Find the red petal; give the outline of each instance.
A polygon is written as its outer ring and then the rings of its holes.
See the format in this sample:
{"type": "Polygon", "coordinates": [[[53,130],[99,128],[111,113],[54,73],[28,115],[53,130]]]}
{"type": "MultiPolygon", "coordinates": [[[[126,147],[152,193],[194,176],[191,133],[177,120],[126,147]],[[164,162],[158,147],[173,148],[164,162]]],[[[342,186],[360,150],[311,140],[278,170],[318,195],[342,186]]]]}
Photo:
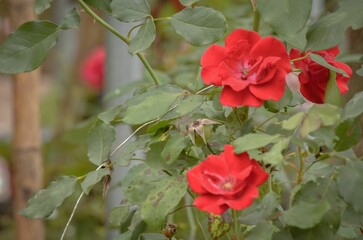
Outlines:
{"type": "Polygon", "coordinates": [[[222,90],[221,96],[220,99],[222,105],[227,106],[235,107],[242,106],[252,106],[257,107],[262,105],[263,101],[262,100],[255,97],[247,88],[243,90],[238,92],[234,91],[231,87],[227,86],[225,86],[222,90]]]}
{"type": "Polygon", "coordinates": [[[216,44],[214,44],[207,48],[203,55],[201,59],[201,66],[204,67],[209,67],[213,66],[217,67],[218,66],[220,62],[222,62],[225,57],[226,52],[224,47],[221,46],[216,44]]]}
{"type": "Polygon", "coordinates": [[[246,88],[249,84],[249,82],[241,79],[241,73],[238,71],[234,69],[231,69],[228,65],[223,62],[220,66],[219,71],[220,76],[222,76],[222,80],[221,81],[222,85],[229,86],[236,91],[240,91],[246,88]]]}
{"type": "Polygon", "coordinates": [[[266,57],[273,56],[280,57],[282,61],[278,65],[285,70],[287,72],[291,71],[291,66],[289,61],[289,57],[283,44],[277,39],[269,36],[269,37],[264,38],[257,43],[251,50],[250,55],[250,57],[254,57],[256,58],[262,56],[262,57],[266,57]]]}
{"type": "Polygon", "coordinates": [[[253,200],[259,196],[259,192],[256,186],[249,186],[239,195],[234,198],[235,199],[223,199],[230,208],[237,210],[241,210],[248,207],[248,206],[252,204],[253,200]]]}
{"type": "Polygon", "coordinates": [[[265,83],[261,84],[255,84],[257,85],[251,84],[249,87],[250,92],[259,99],[264,100],[272,100],[276,101],[280,99],[283,95],[285,90],[286,84],[286,74],[283,70],[278,70],[273,78],[269,81],[265,83]]]}
{"type": "Polygon", "coordinates": [[[198,166],[197,166],[192,169],[193,170],[188,171],[186,175],[187,179],[189,185],[192,190],[193,191],[200,194],[207,193],[207,192],[203,186],[202,185],[203,177],[198,166]]]}
{"type": "Polygon", "coordinates": [[[269,176],[264,170],[258,163],[257,161],[253,160],[252,161],[252,165],[254,166],[251,174],[249,178],[248,177],[248,181],[251,185],[258,186],[262,184],[267,180],[269,176]]]}
{"type": "Polygon", "coordinates": [[[217,86],[221,86],[221,79],[218,73],[219,72],[218,68],[213,66],[214,67],[208,67],[202,68],[201,72],[201,76],[204,83],[208,85],[213,84],[217,86]]]}
{"type": "Polygon", "coordinates": [[[229,49],[234,47],[238,47],[238,45],[237,45],[240,41],[244,41],[248,44],[243,47],[245,47],[251,49],[261,38],[257,32],[245,30],[243,29],[237,29],[230,33],[228,37],[226,38],[225,43],[226,48],[228,48],[229,49]]]}
{"type": "Polygon", "coordinates": [[[202,195],[197,197],[194,201],[194,205],[201,210],[204,211],[215,214],[220,215],[230,208],[225,204],[223,200],[221,202],[222,197],[214,195],[208,194],[205,195],[202,195]]]}

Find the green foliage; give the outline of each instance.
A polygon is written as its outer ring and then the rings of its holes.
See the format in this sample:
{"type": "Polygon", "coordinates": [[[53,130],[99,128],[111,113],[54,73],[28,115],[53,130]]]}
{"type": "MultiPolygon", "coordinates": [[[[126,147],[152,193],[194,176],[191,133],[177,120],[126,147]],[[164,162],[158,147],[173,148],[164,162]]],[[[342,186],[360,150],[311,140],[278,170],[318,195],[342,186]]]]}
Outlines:
{"type": "Polygon", "coordinates": [[[150,16],[150,8],[148,2],[145,0],[112,0],[111,4],[112,14],[114,17],[123,22],[135,22],[147,17],[150,16]]]}
{"type": "Polygon", "coordinates": [[[273,225],[273,223],[269,221],[265,221],[267,222],[261,222],[259,223],[251,230],[247,232],[247,236],[244,238],[247,240],[258,240],[262,239],[267,240],[271,240],[273,235],[273,233],[277,231],[277,227],[273,225]]]}
{"type": "Polygon", "coordinates": [[[81,184],[82,189],[84,193],[88,195],[93,186],[102,180],[104,176],[108,175],[110,174],[110,170],[107,168],[102,168],[88,173],[85,179],[81,184]]]}
{"type": "Polygon", "coordinates": [[[234,148],[235,153],[241,153],[246,151],[260,148],[265,146],[271,143],[273,143],[277,142],[280,136],[281,135],[270,135],[262,133],[251,133],[243,136],[237,139],[233,142],[234,148]]]}
{"type": "Polygon", "coordinates": [[[309,56],[310,56],[311,60],[319,64],[320,65],[325,67],[334,72],[339,73],[344,76],[349,77],[343,70],[333,66],[326,62],[326,60],[321,56],[320,55],[311,53],[309,56]]]}
{"type": "Polygon", "coordinates": [[[362,105],[363,103],[363,93],[361,92],[359,92],[354,95],[352,99],[348,101],[343,109],[342,114],[342,120],[348,119],[351,118],[355,118],[359,116],[359,115],[363,113],[362,105]]]}
{"type": "Polygon", "coordinates": [[[97,120],[94,125],[90,130],[88,134],[87,140],[88,154],[89,161],[96,165],[100,165],[103,162],[109,158],[110,151],[111,145],[115,139],[115,130],[111,125],[100,120],[97,120]]]}
{"type": "Polygon", "coordinates": [[[339,173],[337,181],[339,193],[343,197],[346,202],[351,204],[354,210],[362,214],[363,212],[363,205],[362,207],[363,196],[362,192],[358,190],[363,188],[363,161],[352,161],[345,166],[339,169],[339,173]]]}
{"type": "Polygon", "coordinates": [[[77,180],[77,178],[72,176],[62,176],[55,181],[51,182],[49,186],[45,189],[38,191],[28,202],[28,207],[22,210],[18,213],[29,218],[46,218],[50,216],[56,208],[63,204],[64,199],[73,194],[77,180]]]}
{"type": "Polygon", "coordinates": [[[156,34],[156,28],[154,23],[152,19],[148,18],[144,24],[142,24],[139,30],[135,36],[131,39],[128,50],[132,54],[134,54],[144,50],[150,46],[153,42],[155,38],[156,34]]]}
{"type": "Polygon", "coordinates": [[[224,16],[219,12],[213,9],[204,7],[188,7],[181,11],[171,16],[171,24],[175,31],[187,41],[194,45],[203,45],[211,43],[217,41],[225,33],[226,29],[226,21],[224,16]]]}
{"type": "Polygon", "coordinates": [[[339,107],[341,104],[341,100],[340,91],[336,82],[336,73],[331,70],[330,72],[329,79],[329,80],[326,87],[326,91],[324,97],[324,102],[328,104],[334,105],[339,107]]]}
{"type": "Polygon", "coordinates": [[[36,15],[39,15],[49,8],[51,6],[51,2],[54,0],[36,0],[34,7],[34,12],[35,10],[36,15]]]}
{"type": "Polygon", "coordinates": [[[129,214],[129,206],[127,205],[121,205],[112,209],[109,219],[109,223],[110,222],[112,226],[117,227],[115,226],[120,226],[126,221],[129,214]]]}
{"type": "Polygon", "coordinates": [[[82,0],[86,3],[91,6],[95,7],[99,9],[105,10],[109,12],[111,12],[111,1],[113,0],[82,0]]]}
{"type": "Polygon", "coordinates": [[[60,28],[64,30],[70,29],[73,28],[78,28],[80,23],[80,16],[78,10],[75,8],[74,8],[65,16],[59,27],[60,28]]]}
{"type": "Polygon", "coordinates": [[[337,137],[337,138],[335,142],[334,149],[339,152],[339,151],[343,151],[347,150],[355,145],[360,141],[361,135],[361,127],[360,123],[358,119],[348,119],[338,124],[337,128],[336,126],[335,133],[337,137]]]}
{"type": "Polygon", "coordinates": [[[301,202],[297,204],[292,206],[288,211],[286,211],[284,215],[286,223],[291,226],[300,227],[298,228],[304,229],[311,228],[317,225],[321,220],[326,212],[330,209],[330,204],[326,201],[320,201],[318,202],[301,202]]]}
{"type": "Polygon", "coordinates": [[[298,32],[303,29],[310,16],[312,5],[312,0],[307,0],[303,1],[297,0],[257,0],[257,7],[259,10],[263,19],[279,34],[284,35],[292,35],[298,32]],[[296,9],[300,9],[297,12],[296,9]]]}
{"type": "Polygon", "coordinates": [[[339,44],[343,41],[346,29],[349,27],[356,29],[363,27],[363,19],[360,8],[361,10],[363,7],[363,2],[354,0],[348,0],[346,1],[341,1],[340,6],[338,10],[325,16],[312,25],[307,34],[307,44],[306,49],[315,50],[327,49],[339,44]]]}
{"type": "Polygon", "coordinates": [[[23,72],[27,72],[35,69],[41,65],[47,56],[49,49],[53,47],[57,42],[59,29],[57,25],[49,21],[42,20],[44,21],[37,21],[27,22],[21,25],[15,32],[11,33],[1,46],[0,49],[0,72],[6,74],[13,74],[23,72]]]}

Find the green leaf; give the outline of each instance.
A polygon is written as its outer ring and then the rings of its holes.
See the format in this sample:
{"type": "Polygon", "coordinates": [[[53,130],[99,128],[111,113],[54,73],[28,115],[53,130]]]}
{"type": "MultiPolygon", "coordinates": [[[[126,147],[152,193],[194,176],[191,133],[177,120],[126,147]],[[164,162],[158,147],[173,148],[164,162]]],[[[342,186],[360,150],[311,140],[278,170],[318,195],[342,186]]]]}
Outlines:
{"type": "Polygon", "coordinates": [[[100,120],[97,120],[94,126],[90,130],[88,134],[87,140],[88,154],[89,161],[93,163],[98,166],[104,161],[108,159],[109,157],[111,145],[115,139],[115,130],[111,125],[100,120]]]}
{"type": "Polygon", "coordinates": [[[324,103],[334,105],[339,107],[341,104],[341,96],[340,91],[337,85],[336,80],[336,72],[335,72],[331,70],[329,71],[330,73],[329,80],[327,84],[325,93],[324,98],[324,103]]]}
{"type": "Polygon", "coordinates": [[[131,160],[135,155],[135,151],[140,150],[144,150],[148,147],[147,146],[150,141],[150,136],[146,135],[139,135],[136,140],[129,142],[120,150],[118,150],[122,152],[120,154],[114,162],[114,164],[120,165],[123,166],[127,166],[131,160]]]}
{"type": "Polygon", "coordinates": [[[113,0],[82,0],[89,5],[102,10],[107,10],[105,11],[111,12],[111,1],[113,0]]]}
{"type": "Polygon", "coordinates": [[[356,71],[356,72],[359,76],[363,76],[363,66],[362,64],[361,68],[356,71]]]}
{"type": "Polygon", "coordinates": [[[120,113],[122,109],[122,105],[119,105],[106,110],[106,111],[101,113],[98,115],[98,119],[99,119],[106,123],[110,123],[119,117],[120,117],[120,113]]]}
{"type": "Polygon", "coordinates": [[[200,107],[204,102],[205,101],[205,97],[200,95],[188,95],[182,100],[178,104],[176,108],[175,108],[164,116],[161,118],[164,120],[166,120],[181,117],[188,114],[192,112],[196,109],[200,107]]]}
{"type": "Polygon", "coordinates": [[[262,133],[250,133],[236,139],[233,143],[234,148],[234,152],[238,154],[246,151],[263,147],[271,143],[273,143],[277,142],[280,137],[281,136],[277,134],[275,135],[270,135],[262,133]]]}
{"type": "Polygon", "coordinates": [[[242,215],[240,219],[243,224],[251,225],[255,225],[259,223],[267,220],[275,213],[278,206],[280,205],[277,194],[273,192],[269,192],[268,194],[264,196],[262,200],[257,200],[249,207],[244,210],[243,209],[242,215]]]}
{"type": "Polygon", "coordinates": [[[34,7],[34,12],[35,10],[36,15],[40,15],[42,13],[51,6],[51,2],[54,0],[36,0],[34,7]]]}
{"type": "Polygon", "coordinates": [[[358,213],[363,213],[363,204],[362,206],[363,198],[363,192],[359,190],[363,188],[363,161],[351,161],[345,166],[340,168],[338,172],[337,182],[338,188],[340,194],[346,202],[351,204],[355,211],[360,212],[358,213]]]}
{"type": "Polygon", "coordinates": [[[109,218],[109,220],[110,224],[114,227],[120,226],[127,220],[129,213],[129,206],[127,205],[119,205],[121,206],[114,207],[111,211],[109,218]]]}
{"type": "MultiPolygon", "coordinates": [[[[165,234],[153,233],[142,233],[139,238],[139,240],[164,240],[168,239],[163,235],[165,234]]],[[[176,240],[173,236],[172,238],[167,238],[171,240],[176,240]]]]}
{"type": "Polygon", "coordinates": [[[104,97],[103,99],[106,101],[108,101],[114,99],[118,97],[122,97],[122,96],[131,92],[141,85],[142,85],[143,81],[131,81],[131,82],[123,84],[119,87],[115,89],[110,90],[104,97]]]}
{"type": "Polygon", "coordinates": [[[108,175],[110,174],[110,170],[107,168],[101,168],[101,169],[93,171],[88,173],[85,179],[81,184],[82,189],[85,194],[88,195],[90,191],[96,183],[100,182],[104,176],[108,175]]]}
{"type": "Polygon", "coordinates": [[[27,22],[21,25],[15,32],[11,33],[0,48],[0,72],[6,74],[16,74],[16,73],[32,71],[41,65],[47,56],[49,49],[55,45],[58,39],[58,26],[50,21],[30,21],[32,22],[27,22]]]}
{"type": "Polygon", "coordinates": [[[297,227],[302,229],[306,229],[311,228],[317,225],[322,219],[325,213],[331,208],[329,204],[326,200],[315,202],[300,202],[294,205],[288,210],[284,213],[285,220],[288,225],[297,227]]]}
{"type": "Polygon", "coordinates": [[[337,45],[343,41],[345,37],[345,32],[347,28],[351,26],[354,30],[363,27],[363,16],[361,13],[361,9],[363,9],[363,1],[348,0],[346,1],[339,1],[340,6],[338,10],[333,13],[327,15],[322,18],[312,25],[307,35],[307,44],[306,49],[314,50],[318,50],[327,49],[337,45]]]}
{"type": "Polygon", "coordinates": [[[301,137],[305,138],[306,137],[312,132],[318,129],[321,125],[321,120],[318,114],[314,113],[315,112],[311,113],[309,112],[304,119],[301,126],[300,131],[301,137]]]}
{"type": "Polygon", "coordinates": [[[262,160],[265,164],[278,165],[283,163],[284,157],[281,152],[286,148],[288,147],[290,140],[289,138],[280,138],[273,146],[270,150],[262,155],[262,160]]]}
{"type": "Polygon", "coordinates": [[[335,130],[335,133],[338,138],[335,142],[335,144],[334,149],[339,152],[347,150],[355,145],[360,141],[362,132],[360,122],[358,119],[347,119],[339,124],[335,130]]]}
{"type": "Polygon", "coordinates": [[[251,230],[247,232],[247,236],[244,238],[247,240],[262,240],[260,239],[267,240],[271,240],[274,233],[278,231],[278,229],[273,223],[269,221],[264,221],[266,222],[260,222],[251,230]]]}
{"type": "Polygon", "coordinates": [[[363,92],[357,92],[353,97],[353,98],[348,101],[343,109],[342,114],[342,120],[343,120],[351,118],[355,118],[359,116],[359,115],[363,113],[363,107],[362,109],[363,101],[363,92]]]}
{"type": "Polygon", "coordinates": [[[140,210],[142,219],[147,223],[152,226],[157,226],[162,224],[165,220],[166,215],[173,210],[177,206],[181,199],[185,194],[187,190],[187,183],[184,175],[177,177],[164,177],[162,181],[159,181],[156,187],[150,191],[147,197],[143,202],[140,210]]]}
{"type": "Polygon", "coordinates": [[[123,22],[133,22],[138,21],[146,17],[150,16],[150,8],[148,2],[145,0],[112,0],[111,5],[112,11],[112,15],[119,20],[123,22]]]}
{"type": "Polygon", "coordinates": [[[128,48],[129,53],[134,54],[142,51],[146,49],[154,42],[156,35],[156,28],[153,19],[149,18],[148,18],[144,24],[141,27],[137,33],[131,40],[129,45],[128,48]]]}
{"type": "Polygon", "coordinates": [[[78,28],[80,23],[80,18],[79,11],[75,8],[73,8],[65,17],[61,23],[59,27],[61,29],[65,30],[73,28],[78,28]]]}
{"type": "Polygon", "coordinates": [[[187,147],[187,143],[186,138],[182,136],[179,132],[176,132],[168,139],[164,148],[162,152],[161,153],[161,157],[165,160],[167,164],[170,164],[174,162],[179,156],[183,149],[187,147]]]}
{"type": "Polygon", "coordinates": [[[125,102],[128,107],[124,114],[123,121],[128,124],[141,124],[148,121],[161,117],[169,111],[171,106],[175,101],[182,93],[182,89],[169,85],[161,85],[133,98],[132,98],[125,102]]]}
{"type": "Polygon", "coordinates": [[[281,125],[283,129],[289,130],[293,130],[297,128],[301,123],[304,116],[305,115],[304,112],[298,112],[288,119],[287,120],[283,120],[281,125]]]}
{"type": "Polygon", "coordinates": [[[49,186],[45,189],[38,191],[33,197],[28,200],[28,207],[22,210],[18,213],[29,218],[45,218],[50,216],[56,208],[60,206],[63,203],[64,199],[71,195],[74,192],[77,180],[77,178],[73,176],[62,176],[55,181],[51,182],[49,186]]]}
{"type": "Polygon", "coordinates": [[[180,12],[175,14],[171,16],[171,24],[177,34],[181,36],[190,43],[194,45],[202,45],[209,44],[216,41],[224,35],[226,28],[226,21],[224,16],[219,12],[213,9],[204,7],[187,7],[180,12]]]}
{"type": "Polygon", "coordinates": [[[256,0],[257,8],[261,14],[262,17],[278,34],[287,35],[295,33],[303,29],[310,16],[312,5],[312,0],[303,0],[305,1],[297,0],[256,0]],[[296,11],[297,8],[300,11],[296,11]]]}
{"type": "Polygon", "coordinates": [[[127,200],[132,203],[140,205],[144,202],[148,195],[151,190],[157,186],[161,182],[169,176],[167,174],[160,170],[153,169],[142,163],[132,168],[127,172],[126,176],[122,179],[121,184],[122,191],[123,191],[127,200]]]}
{"type": "Polygon", "coordinates": [[[326,104],[314,104],[309,110],[308,114],[310,113],[317,114],[321,120],[322,127],[323,126],[331,126],[337,123],[340,119],[340,108],[332,105],[326,104]]]}
{"type": "MultiPolygon", "coordinates": [[[[335,72],[341,74],[346,77],[349,77],[349,75],[344,71],[343,70],[333,66],[331,64],[327,63],[325,59],[321,56],[320,55],[311,53],[310,56],[309,54],[311,60],[317,63],[322,66],[326,67],[327,68],[330,70],[335,72]]],[[[330,76],[331,79],[334,76],[330,76]]],[[[335,81],[335,78],[334,79],[335,81]]]]}
{"type": "Polygon", "coordinates": [[[184,6],[190,6],[199,1],[200,0],[179,0],[180,3],[184,6]]]}

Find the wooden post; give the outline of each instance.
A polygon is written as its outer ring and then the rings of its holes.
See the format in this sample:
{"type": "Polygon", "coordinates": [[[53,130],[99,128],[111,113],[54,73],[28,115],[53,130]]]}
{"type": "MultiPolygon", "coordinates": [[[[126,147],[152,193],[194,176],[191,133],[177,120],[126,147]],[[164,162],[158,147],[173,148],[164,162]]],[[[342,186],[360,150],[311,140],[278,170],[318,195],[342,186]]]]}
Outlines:
{"type": "MultiPolygon", "coordinates": [[[[16,227],[15,240],[43,240],[45,236],[43,221],[26,218],[16,213],[21,209],[26,207],[27,201],[32,195],[42,187],[43,168],[42,163],[40,147],[41,146],[39,120],[39,83],[40,73],[38,69],[32,72],[19,74],[13,76],[14,101],[14,124],[13,147],[13,160],[14,184],[14,215],[16,227]]],[[[7,4],[10,24],[13,31],[24,22],[37,19],[33,11],[34,0],[7,0],[7,4]]]]}

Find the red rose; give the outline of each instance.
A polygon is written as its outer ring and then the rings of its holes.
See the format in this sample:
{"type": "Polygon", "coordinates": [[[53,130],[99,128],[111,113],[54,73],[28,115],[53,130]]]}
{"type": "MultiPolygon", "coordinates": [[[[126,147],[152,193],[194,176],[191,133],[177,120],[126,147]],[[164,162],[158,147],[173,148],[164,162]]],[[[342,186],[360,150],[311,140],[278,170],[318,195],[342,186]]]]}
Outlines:
{"type": "Polygon", "coordinates": [[[278,100],[283,96],[286,84],[285,77],[292,69],[289,61],[289,57],[284,46],[280,41],[273,37],[261,38],[257,32],[240,29],[234,31],[226,38],[224,47],[214,44],[207,49],[201,59],[202,70],[201,74],[203,81],[207,84],[213,84],[217,86],[223,86],[220,100],[223,105],[235,107],[238,106],[261,106],[265,100],[278,100]]]}
{"type": "Polygon", "coordinates": [[[84,61],[82,64],[81,69],[81,75],[82,79],[86,82],[86,84],[93,88],[97,90],[99,90],[102,88],[104,80],[104,75],[105,55],[105,51],[103,47],[99,47],[92,52],[91,53],[84,61]]]}
{"type": "MultiPolygon", "coordinates": [[[[326,87],[329,80],[329,69],[324,67],[313,61],[309,57],[304,59],[295,61],[294,62],[295,67],[303,70],[298,76],[300,84],[300,91],[303,96],[310,101],[316,103],[324,103],[324,99],[326,87]]],[[[340,93],[343,94],[348,90],[347,83],[352,74],[351,68],[347,65],[343,63],[334,60],[335,56],[338,55],[339,51],[338,47],[335,47],[327,50],[317,51],[312,51],[311,53],[317,54],[323,57],[327,62],[333,66],[343,70],[349,75],[349,77],[345,77],[337,72],[336,79],[337,85],[340,90],[340,93]]],[[[298,49],[292,49],[290,53],[291,60],[305,56],[306,56],[307,52],[300,53],[298,49]]]]}
{"type": "Polygon", "coordinates": [[[247,207],[252,203],[254,198],[258,197],[259,192],[257,187],[263,183],[269,176],[256,161],[249,158],[248,153],[234,154],[232,145],[225,145],[225,151],[218,155],[210,155],[203,161],[192,169],[187,172],[187,179],[190,187],[195,193],[201,194],[194,200],[194,205],[201,210],[215,214],[221,214],[230,208],[237,210],[243,209],[247,207]]]}

